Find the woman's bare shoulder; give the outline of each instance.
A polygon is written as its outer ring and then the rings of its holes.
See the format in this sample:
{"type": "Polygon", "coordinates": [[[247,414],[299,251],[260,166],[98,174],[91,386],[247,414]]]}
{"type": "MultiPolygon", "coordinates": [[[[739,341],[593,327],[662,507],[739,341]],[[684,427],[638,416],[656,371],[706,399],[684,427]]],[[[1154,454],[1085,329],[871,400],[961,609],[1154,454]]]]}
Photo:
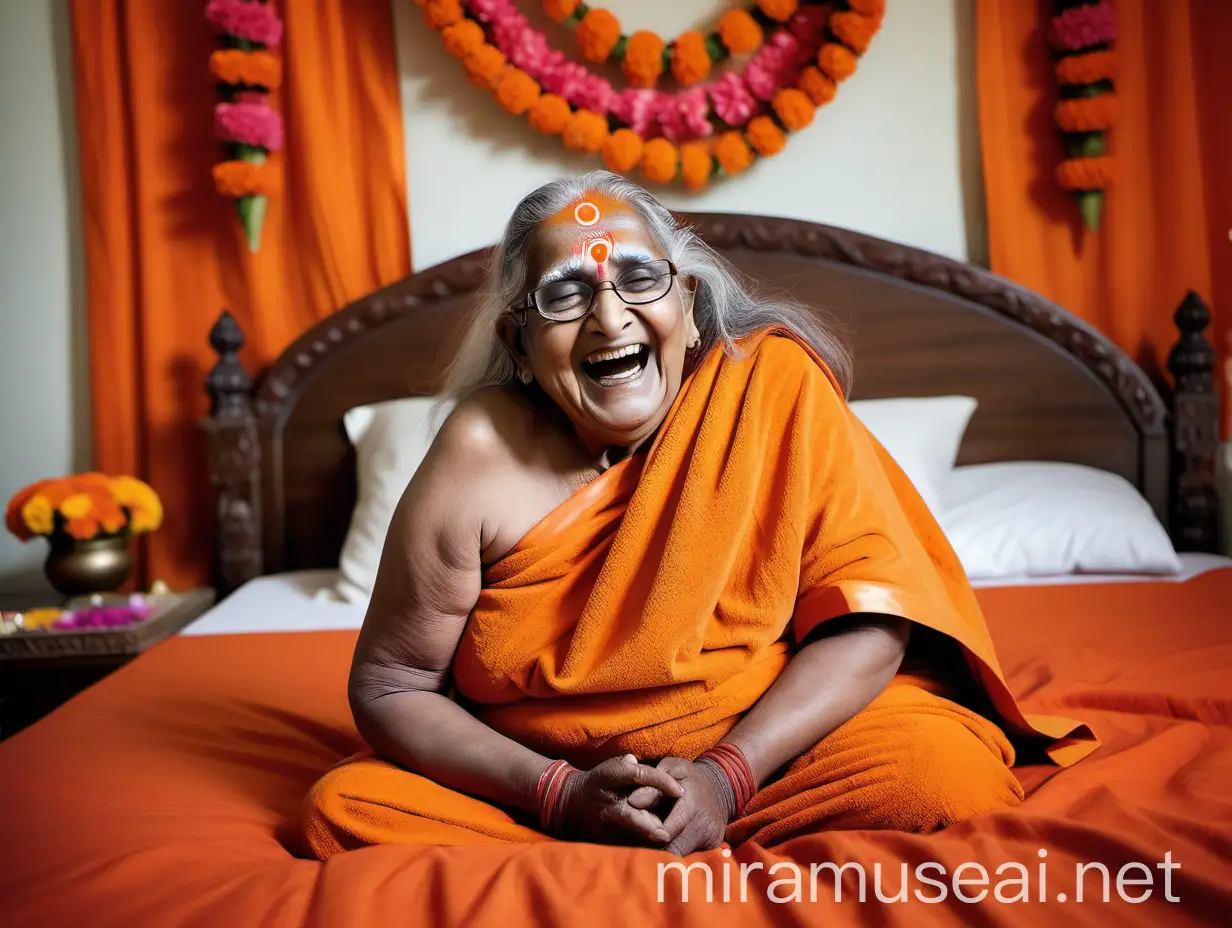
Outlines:
{"type": "Polygon", "coordinates": [[[538,414],[530,402],[516,391],[506,387],[494,386],[479,389],[460,400],[442,425],[433,444],[434,464],[473,473],[474,469],[486,470],[494,466],[507,465],[512,460],[523,457],[528,444],[542,427],[538,414]]]}

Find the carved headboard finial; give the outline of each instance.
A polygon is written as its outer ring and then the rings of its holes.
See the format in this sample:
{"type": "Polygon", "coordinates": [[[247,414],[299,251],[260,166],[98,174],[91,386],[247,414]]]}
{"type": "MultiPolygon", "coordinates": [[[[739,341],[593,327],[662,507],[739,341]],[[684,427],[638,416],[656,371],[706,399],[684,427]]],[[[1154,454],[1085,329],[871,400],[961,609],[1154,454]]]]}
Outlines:
{"type": "Polygon", "coordinates": [[[252,408],[251,397],[252,381],[239,359],[238,354],[245,344],[246,339],[238,323],[230,312],[224,308],[209,334],[209,343],[220,358],[206,377],[206,390],[211,399],[211,414],[215,419],[226,420],[241,418],[251,414],[252,408]]]}
{"type": "Polygon", "coordinates": [[[1219,400],[1214,378],[1216,359],[1214,350],[1204,333],[1212,318],[1209,309],[1197,293],[1190,291],[1175,312],[1173,321],[1182,335],[1168,357],[1167,366],[1174,378],[1172,418],[1175,477],[1170,509],[1172,538],[1179,551],[1217,552],[1219,545],[1219,511],[1216,470],[1219,441],[1219,400]]]}
{"type": "Polygon", "coordinates": [[[261,540],[260,446],[251,393],[252,381],[237,355],[246,342],[243,333],[230,311],[224,310],[210,332],[209,342],[220,358],[206,378],[206,390],[211,400],[211,414],[202,425],[210,438],[210,475],[217,492],[214,577],[216,590],[221,598],[246,581],[262,575],[263,555],[261,540]]]}

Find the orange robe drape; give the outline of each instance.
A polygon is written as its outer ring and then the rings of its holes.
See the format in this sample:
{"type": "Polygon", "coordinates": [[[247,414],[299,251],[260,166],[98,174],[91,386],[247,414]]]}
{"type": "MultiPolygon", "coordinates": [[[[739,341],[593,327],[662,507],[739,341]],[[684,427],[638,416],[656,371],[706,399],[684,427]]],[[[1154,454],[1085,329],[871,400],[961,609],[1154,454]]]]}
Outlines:
{"type": "MultiPolygon", "coordinates": [[[[729,832],[731,840],[776,840],[817,827],[884,827],[931,814],[912,805],[1003,807],[1014,802],[1008,768],[1015,757],[1001,732],[950,700],[931,681],[953,686],[954,699],[981,708],[1017,743],[1043,749],[1056,763],[1072,763],[1095,747],[1085,725],[1051,716],[1023,716],[1004,681],[987,626],[958,559],[910,481],[850,410],[821,360],[792,338],[769,336],[738,361],[716,349],[686,383],[648,453],[627,458],[556,508],[485,574],[483,589],[460,641],[451,670],[459,698],[485,723],[518,743],[585,768],[626,753],[651,761],[670,755],[692,758],[715,745],[774,683],[791,658],[791,648],[824,622],[856,612],[904,616],[952,643],[910,652],[912,674],[806,755],[780,783],[768,784],[729,832]],[[968,670],[937,676],[946,647],[965,658],[968,670]],[[855,796],[862,774],[888,788],[889,797],[855,796]],[[847,799],[880,802],[879,810],[841,807],[847,799]],[[927,763],[918,763],[921,748],[935,751],[927,763]]],[[[491,807],[368,757],[329,774],[310,796],[301,829],[318,856],[379,839],[455,844],[464,831],[490,840],[533,840],[534,834],[491,807]]]]}
{"type": "Polygon", "coordinates": [[[1232,5],[1225,0],[1115,0],[1120,68],[1115,84],[1121,115],[1107,138],[1119,173],[1106,195],[1102,228],[1097,234],[1084,231],[1073,198],[1056,184],[1054,173],[1064,150],[1052,116],[1058,93],[1045,32],[1056,5],[1052,0],[977,0],[979,116],[988,213],[991,269],[1047,296],[1103,330],[1141,364],[1161,366],[1177,336],[1170,317],[1188,290],[1196,290],[1212,307],[1214,321],[1207,335],[1222,354],[1232,327],[1232,121],[1227,114],[1232,82],[1232,5]]]}
{"type": "Polygon", "coordinates": [[[285,21],[283,90],[274,99],[284,118],[287,147],[276,159],[283,168],[285,190],[271,200],[259,254],[249,255],[233,205],[215,192],[209,170],[224,154],[213,134],[212,109],[219,97],[207,63],[219,40],[204,17],[205,3],[179,0],[73,0],[72,13],[77,111],[83,176],[94,466],[100,470],[144,476],[164,498],[167,521],[149,543],[143,579],[163,578],[175,586],[201,582],[208,576],[212,512],[199,419],[207,411],[203,377],[214,360],[206,336],[222,307],[233,310],[250,340],[245,358],[251,369],[264,364],[307,327],[339,307],[410,272],[405,166],[397,69],[389,0],[285,0],[278,4],[285,21]]]}

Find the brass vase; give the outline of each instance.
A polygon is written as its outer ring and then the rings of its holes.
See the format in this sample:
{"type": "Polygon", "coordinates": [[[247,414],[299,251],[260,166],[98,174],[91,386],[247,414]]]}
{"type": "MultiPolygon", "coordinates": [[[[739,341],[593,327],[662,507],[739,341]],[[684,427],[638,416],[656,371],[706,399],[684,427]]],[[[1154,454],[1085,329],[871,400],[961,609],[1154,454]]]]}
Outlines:
{"type": "Polygon", "coordinates": [[[45,564],[44,571],[53,588],[66,597],[82,596],[114,591],[128,579],[133,567],[133,556],[130,545],[130,535],[127,529],[115,535],[102,535],[86,540],[76,539],[59,527],[49,538],[50,552],[45,564]]]}

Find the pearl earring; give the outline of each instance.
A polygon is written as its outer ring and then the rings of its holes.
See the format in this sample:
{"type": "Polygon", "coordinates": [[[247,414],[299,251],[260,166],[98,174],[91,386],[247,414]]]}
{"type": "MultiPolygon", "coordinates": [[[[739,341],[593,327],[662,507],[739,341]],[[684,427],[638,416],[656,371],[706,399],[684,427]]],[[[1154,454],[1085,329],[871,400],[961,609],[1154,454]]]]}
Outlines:
{"type": "Polygon", "coordinates": [[[529,385],[533,379],[533,372],[528,369],[524,369],[520,371],[519,377],[522,383],[529,385]]]}

